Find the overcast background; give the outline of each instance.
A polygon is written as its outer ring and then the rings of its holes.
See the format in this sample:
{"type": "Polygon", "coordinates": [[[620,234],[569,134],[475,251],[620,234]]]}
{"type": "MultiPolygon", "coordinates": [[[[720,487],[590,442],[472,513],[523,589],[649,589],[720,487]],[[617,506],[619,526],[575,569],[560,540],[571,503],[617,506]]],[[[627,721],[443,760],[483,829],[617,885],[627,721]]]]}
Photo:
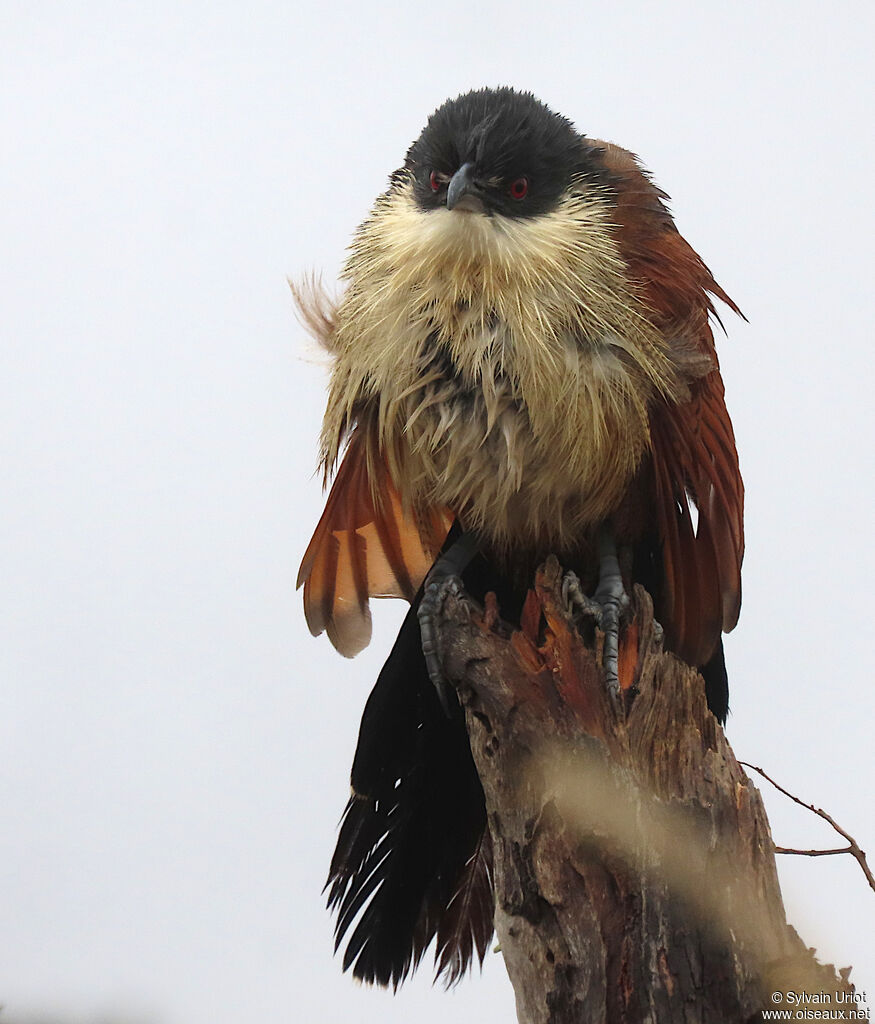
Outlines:
{"type": "MultiPolygon", "coordinates": [[[[503,1022],[513,1019],[513,996],[499,955],[450,994],[431,986],[428,966],[396,996],[361,988],[340,972],[321,891],[343,804],[360,712],[403,609],[382,603],[372,648],[350,663],[306,632],[293,578],[323,501],[314,471],[325,374],[295,318],[286,279],[315,269],[334,282],[350,235],[434,107],[450,95],[489,83],[529,88],[587,132],[637,150],[670,195],[679,226],[750,319],[728,316],[719,349],[747,487],[747,544],[742,621],[727,643],[733,710],[727,731],[736,753],[830,813],[875,855],[871,641],[873,168],[872,11],[870,3],[534,3],[346,4],[12,3],[0,1],[0,460],[0,569],[2,610],[0,752],[0,1019],[208,1024],[257,1021],[503,1022]]],[[[875,1000],[875,897],[851,858],[780,858],[788,917],[825,959],[856,966],[852,978],[875,1000]]],[[[828,827],[763,786],[776,841],[783,845],[840,846],[828,827]]]]}

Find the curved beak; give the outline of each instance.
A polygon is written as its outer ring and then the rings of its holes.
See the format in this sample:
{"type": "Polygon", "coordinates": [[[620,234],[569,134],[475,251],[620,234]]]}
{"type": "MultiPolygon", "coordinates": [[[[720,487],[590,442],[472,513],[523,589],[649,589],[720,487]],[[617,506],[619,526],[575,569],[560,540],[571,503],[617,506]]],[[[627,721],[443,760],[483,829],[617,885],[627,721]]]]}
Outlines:
{"type": "Polygon", "coordinates": [[[448,185],[446,204],[448,211],[457,208],[471,210],[483,210],[484,206],[479,194],[480,191],[474,180],[474,164],[469,162],[462,165],[453,176],[448,185]]]}

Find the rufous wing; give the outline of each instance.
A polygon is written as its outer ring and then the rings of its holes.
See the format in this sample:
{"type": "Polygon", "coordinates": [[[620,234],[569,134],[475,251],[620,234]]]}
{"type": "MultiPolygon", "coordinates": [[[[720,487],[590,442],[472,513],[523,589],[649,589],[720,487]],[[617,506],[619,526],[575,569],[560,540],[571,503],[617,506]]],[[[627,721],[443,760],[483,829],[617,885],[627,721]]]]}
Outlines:
{"type": "Polygon", "coordinates": [[[709,294],[719,298],[738,314],[740,310],[713,278],[711,272],[677,230],[664,202],[667,198],[642,171],[633,155],[608,143],[594,142],[602,151],[604,163],[618,178],[616,217],[617,240],[655,326],[663,333],[688,383],[688,397],[657,399],[650,417],[656,515],[664,572],[658,612],[671,648],[689,664],[704,666],[714,653],[721,631],[729,631],[737,622],[741,597],[740,571],[743,554],[743,487],[731,423],[724,401],[724,390],[708,318],[715,313],[709,294]]]}
{"type": "Polygon", "coordinates": [[[671,225],[642,238],[638,268],[653,315],[670,342],[698,354],[707,370],[689,383],[689,397],[679,402],[657,401],[650,417],[656,505],[664,571],[664,583],[660,613],[672,649],[689,664],[706,665],[715,651],[721,632],[732,630],[738,619],[741,597],[741,566],[744,548],[743,517],[744,492],[732,425],[725,405],[724,389],[708,318],[715,313],[708,293],[716,295],[736,312],[741,312],[714,280],[706,265],[671,225]]]}
{"type": "Polygon", "coordinates": [[[353,433],[329,493],[325,509],[302,560],[296,586],[304,586],[304,606],[307,625],[314,636],[326,631],[332,643],[343,656],[352,657],[369,644],[371,633],[370,597],[398,597],[412,601],[418,588],[433,563],[452,522],[452,514],[442,509],[421,511],[416,515],[405,509],[382,460],[368,461],[365,441],[360,428],[353,433]]]}
{"type": "Polygon", "coordinates": [[[723,399],[723,384],[716,369],[694,385],[691,401],[679,405],[661,404],[650,417],[657,518],[662,546],[664,581],[659,613],[668,634],[669,646],[688,663],[699,666],[706,664],[714,653],[721,631],[732,630],[738,618],[741,599],[741,565],[743,554],[743,490],[732,429],[723,399]]]}

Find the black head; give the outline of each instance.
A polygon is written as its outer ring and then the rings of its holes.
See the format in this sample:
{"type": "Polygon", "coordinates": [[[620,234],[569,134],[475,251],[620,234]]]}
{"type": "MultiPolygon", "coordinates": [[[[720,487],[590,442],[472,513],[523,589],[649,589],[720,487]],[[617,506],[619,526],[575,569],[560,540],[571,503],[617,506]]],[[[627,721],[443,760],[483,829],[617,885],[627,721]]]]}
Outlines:
{"type": "Polygon", "coordinates": [[[425,129],[408,151],[403,170],[413,174],[415,198],[425,211],[447,206],[451,209],[475,209],[515,217],[531,217],[553,210],[575,176],[594,174],[593,150],[567,119],[555,113],[529,93],[506,88],[476,90],[446,102],[431,115],[425,129]]]}

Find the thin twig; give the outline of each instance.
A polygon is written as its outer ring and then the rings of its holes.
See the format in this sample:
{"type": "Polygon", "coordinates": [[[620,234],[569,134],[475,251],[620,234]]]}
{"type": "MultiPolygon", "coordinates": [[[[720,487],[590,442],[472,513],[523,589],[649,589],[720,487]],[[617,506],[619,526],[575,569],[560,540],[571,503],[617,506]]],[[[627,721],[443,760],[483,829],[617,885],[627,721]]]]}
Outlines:
{"type": "Polygon", "coordinates": [[[829,823],[849,844],[846,848],[819,851],[815,850],[799,850],[788,848],[775,847],[775,852],[808,856],[823,856],[844,853],[850,853],[858,862],[871,888],[875,892],[875,880],[866,860],[866,856],[854,838],[836,823],[834,819],[821,808],[817,808],[812,804],[806,803],[785,789],[775,781],[761,768],[740,760],[739,764],[756,772],[787,797],[799,805],[809,810],[829,823]]]}
{"type": "Polygon", "coordinates": [[[821,850],[819,849],[810,849],[806,850],[774,846],[774,852],[777,854],[788,854],[813,857],[850,853],[853,854],[853,848],[849,846],[841,848],[821,850]]]}

